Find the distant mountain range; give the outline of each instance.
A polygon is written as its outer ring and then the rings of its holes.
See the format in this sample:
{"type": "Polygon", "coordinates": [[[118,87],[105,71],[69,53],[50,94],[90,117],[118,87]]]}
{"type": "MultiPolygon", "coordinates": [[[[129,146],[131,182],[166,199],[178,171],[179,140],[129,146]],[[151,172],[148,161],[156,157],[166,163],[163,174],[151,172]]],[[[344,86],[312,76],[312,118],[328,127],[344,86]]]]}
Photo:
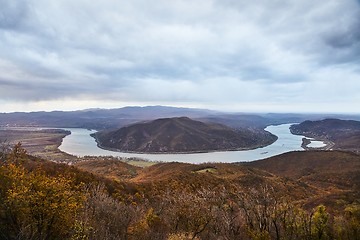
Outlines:
{"type": "Polygon", "coordinates": [[[0,113],[0,126],[35,126],[58,127],[70,127],[94,129],[100,130],[105,129],[117,128],[140,121],[149,120],[158,118],[175,117],[186,116],[194,118],[198,118],[205,117],[209,115],[217,114],[217,112],[208,110],[199,109],[181,108],[158,106],[149,106],[147,107],[127,107],[115,109],[90,109],[75,111],[63,111],[41,112],[34,112],[26,113],[22,112],[8,113],[0,113]]]}
{"type": "Polygon", "coordinates": [[[0,113],[0,126],[34,126],[66,128],[70,127],[94,129],[98,130],[119,128],[127,125],[146,120],[152,120],[160,118],[167,118],[184,116],[206,122],[215,122],[226,125],[233,128],[258,128],[262,129],[267,126],[272,124],[293,123],[298,123],[307,120],[320,120],[326,118],[334,118],[360,120],[360,115],[354,115],[318,114],[299,114],[277,113],[258,114],[240,113],[227,113],[203,109],[189,108],[183,108],[159,106],[148,106],[146,107],[128,107],[113,109],[90,109],[75,111],[29,112],[0,113]]]}
{"type": "Polygon", "coordinates": [[[203,152],[210,151],[233,150],[246,149],[265,146],[275,141],[277,137],[265,131],[252,131],[247,129],[235,130],[229,127],[215,123],[206,123],[193,120],[187,117],[178,117],[174,118],[164,118],[142,123],[135,124],[112,131],[107,131],[99,132],[94,135],[100,147],[108,149],[114,149],[126,152],[159,153],[180,152],[203,152]]]}

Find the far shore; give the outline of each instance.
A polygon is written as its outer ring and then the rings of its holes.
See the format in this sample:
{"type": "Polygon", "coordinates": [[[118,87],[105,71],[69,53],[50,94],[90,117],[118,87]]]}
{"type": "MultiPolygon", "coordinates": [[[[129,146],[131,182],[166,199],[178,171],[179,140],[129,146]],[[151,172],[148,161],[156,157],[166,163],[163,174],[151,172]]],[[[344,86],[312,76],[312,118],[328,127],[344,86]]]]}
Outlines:
{"type": "Polygon", "coordinates": [[[264,145],[259,145],[247,148],[224,149],[214,150],[202,150],[196,151],[176,152],[169,152],[171,151],[163,152],[145,152],[129,151],[125,151],[114,148],[105,147],[101,145],[97,138],[95,134],[90,134],[90,136],[94,138],[98,147],[104,150],[123,153],[138,154],[152,154],[157,155],[176,154],[192,154],[205,153],[224,152],[243,151],[253,150],[255,149],[267,147],[277,141],[278,137],[276,135],[276,139],[268,144],[264,145]]]}
{"type": "Polygon", "coordinates": [[[303,140],[303,142],[301,146],[304,150],[331,150],[335,145],[335,143],[331,141],[318,138],[319,139],[313,138],[308,138],[304,137],[303,140]],[[318,147],[312,147],[308,146],[310,145],[312,141],[320,141],[324,143],[325,145],[326,146],[318,147]]]}

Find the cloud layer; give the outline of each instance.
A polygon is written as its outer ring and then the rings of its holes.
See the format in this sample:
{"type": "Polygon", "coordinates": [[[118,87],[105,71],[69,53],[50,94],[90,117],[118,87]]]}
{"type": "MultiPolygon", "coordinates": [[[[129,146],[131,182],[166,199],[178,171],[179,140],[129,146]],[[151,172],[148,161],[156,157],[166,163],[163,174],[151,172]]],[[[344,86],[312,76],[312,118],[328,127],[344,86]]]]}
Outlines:
{"type": "Polygon", "coordinates": [[[343,0],[316,1],[214,0],[187,1],[183,0],[166,1],[160,0],[153,3],[142,0],[127,1],[101,0],[54,1],[50,0],[0,0],[0,101],[4,107],[25,102],[30,106],[39,102],[53,104],[51,108],[61,108],[65,102],[71,105],[79,101],[88,101],[99,107],[106,102],[111,102],[115,105],[138,104],[180,104],[241,111],[341,111],[356,112],[360,101],[360,1],[343,0]]]}

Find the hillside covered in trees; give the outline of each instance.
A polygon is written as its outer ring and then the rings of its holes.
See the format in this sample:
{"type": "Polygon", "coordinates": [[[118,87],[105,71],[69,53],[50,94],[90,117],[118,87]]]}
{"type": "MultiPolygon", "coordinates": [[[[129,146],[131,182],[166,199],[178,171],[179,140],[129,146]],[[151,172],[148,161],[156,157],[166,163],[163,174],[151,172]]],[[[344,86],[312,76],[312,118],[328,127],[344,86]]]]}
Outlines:
{"type": "Polygon", "coordinates": [[[159,153],[188,152],[200,152],[213,151],[236,150],[253,148],[266,146],[274,142],[277,138],[276,136],[263,130],[243,128],[241,129],[234,129],[221,124],[213,123],[207,123],[191,119],[187,117],[178,117],[174,118],[165,118],[133,124],[116,130],[98,132],[93,135],[96,139],[99,146],[106,149],[113,149],[125,152],[159,153]]]}
{"type": "Polygon", "coordinates": [[[243,164],[204,164],[198,165],[175,163],[163,163],[144,168],[135,167],[111,158],[81,162],[73,166],[51,162],[28,155],[19,143],[13,147],[3,146],[0,157],[0,239],[360,239],[359,155],[339,152],[332,153],[310,152],[300,152],[285,154],[276,158],[314,161],[321,159],[327,160],[329,177],[324,177],[327,171],[325,165],[320,162],[312,175],[304,168],[293,169],[282,160],[283,170],[277,167],[275,159],[243,164]],[[338,176],[330,169],[335,169],[340,160],[343,167],[342,173],[338,176]]]}
{"type": "Polygon", "coordinates": [[[360,152],[360,121],[349,120],[331,119],[323,119],[325,120],[311,121],[305,121],[299,124],[292,125],[290,129],[293,134],[303,135],[307,137],[318,139],[325,141],[329,141],[333,143],[333,149],[347,150],[356,152],[360,152]]]}

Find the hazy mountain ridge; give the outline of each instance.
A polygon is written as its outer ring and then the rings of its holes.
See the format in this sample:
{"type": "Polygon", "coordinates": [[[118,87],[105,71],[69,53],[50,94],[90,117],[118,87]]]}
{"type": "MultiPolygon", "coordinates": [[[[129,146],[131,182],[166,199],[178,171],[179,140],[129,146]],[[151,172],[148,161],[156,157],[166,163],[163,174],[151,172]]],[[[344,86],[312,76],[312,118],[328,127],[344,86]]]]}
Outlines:
{"type": "Polygon", "coordinates": [[[235,128],[257,128],[262,129],[269,125],[287,123],[298,123],[307,120],[317,120],[325,118],[334,117],[344,119],[356,119],[360,120],[360,116],[356,115],[320,114],[302,114],[280,113],[270,113],[266,114],[258,113],[226,113],[204,109],[171,107],[161,106],[149,106],[145,107],[128,107],[113,109],[88,109],[75,111],[29,112],[0,113],[0,126],[34,126],[66,128],[72,127],[79,128],[84,128],[101,130],[118,128],[141,121],[162,118],[178,117],[185,116],[205,122],[217,122],[235,128]]]}
{"type": "Polygon", "coordinates": [[[143,123],[139,123],[124,127],[118,130],[99,132],[94,135],[99,145],[104,148],[113,149],[128,152],[167,153],[174,152],[203,152],[210,151],[233,150],[245,149],[258,147],[270,144],[276,140],[276,136],[264,131],[253,131],[246,129],[241,129],[235,130],[229,127],[215,123],[207,123],[196,121],[186,117],[178,118],[165,118],[143,123]]]}
{"type": "Polygon", "coordinates": [[[150,120],[158,118],[187,116],[196,118],[203,117],[213,114],[217,114],[216,111],[201,109],[182,108],[158,106],[149,106],[145,107],[127,107],[115,109],[88,109],[75,111],[29,112],[0,113],[0,126],[37,126],[60,127],[70,127],[96,129],[98,130],[105,129],[118,128],[130,124],[144,120],[150,120]]]}

